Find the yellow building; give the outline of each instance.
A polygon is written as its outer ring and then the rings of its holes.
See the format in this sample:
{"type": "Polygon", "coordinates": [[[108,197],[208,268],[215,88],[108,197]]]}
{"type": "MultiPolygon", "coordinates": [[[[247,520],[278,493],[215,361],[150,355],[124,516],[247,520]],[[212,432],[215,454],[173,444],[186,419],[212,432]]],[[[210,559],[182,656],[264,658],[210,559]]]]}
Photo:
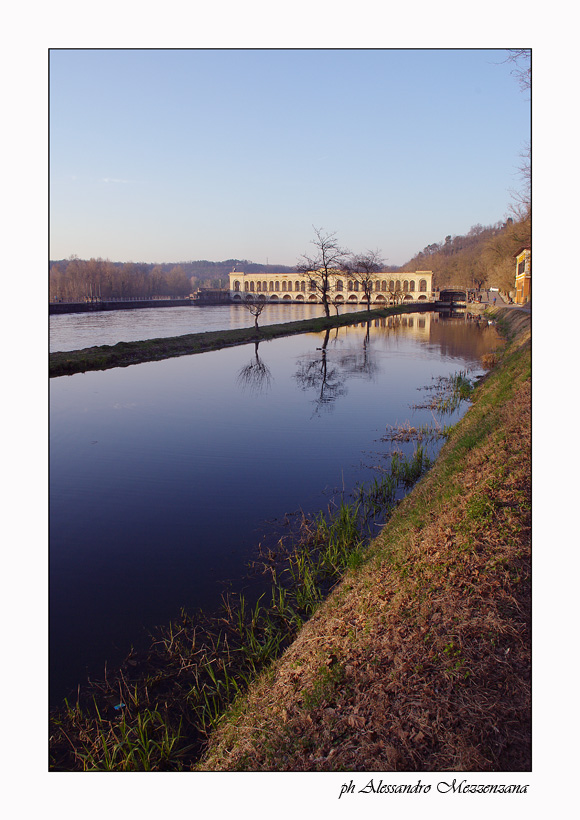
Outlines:
{"type": "Polygon", "coordinates": [[[516,291],[515,304],[524,304],[531,300],[531,250],[527,247],[523,247],[514,255],[516,262],[516,275],[515,279],[516,287],[516,291]]]}
{"type": "MultiPolygon", "coordinates": [[[[308,276],[297,273],[266,273],[246,274],[240,271],[233,271],[229,274],[230,280],[230,299],[235,302],[250,298],[273,302],[279,301],[320,303],[321,299],[315,285],[309,280],[308,276]]],[[[380,272],[374,275],[372,292],[370,296],[371,304],[386,304],[393,302],[432,301],[434,296],[432,289],[432,271],[416,271],[414,272],[394,273],[380,272]]],[[[366,299],[362,287],[356,279],[336,270],[331,276],[330,301],[337,303],[362,304],[366,299]]]]}

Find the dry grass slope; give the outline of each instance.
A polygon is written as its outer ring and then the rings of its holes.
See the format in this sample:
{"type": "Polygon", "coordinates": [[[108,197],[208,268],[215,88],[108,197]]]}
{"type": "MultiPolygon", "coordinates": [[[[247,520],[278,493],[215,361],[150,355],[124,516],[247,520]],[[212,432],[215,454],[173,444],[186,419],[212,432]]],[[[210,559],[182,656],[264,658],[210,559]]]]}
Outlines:
{"type": "Polygon", "coordinates": [[[364,566],[348,574],[283,655],[233,708],[213,736],[207,753],[197,768],[202,770],[359,771],[529,771],[531,767],[531,365],[529,316],[504,309],[496,313],[510,341],[497,366],[477,390],[475,403],[447,442],[437,464],[405,500],[372,546],[364,566]]]}

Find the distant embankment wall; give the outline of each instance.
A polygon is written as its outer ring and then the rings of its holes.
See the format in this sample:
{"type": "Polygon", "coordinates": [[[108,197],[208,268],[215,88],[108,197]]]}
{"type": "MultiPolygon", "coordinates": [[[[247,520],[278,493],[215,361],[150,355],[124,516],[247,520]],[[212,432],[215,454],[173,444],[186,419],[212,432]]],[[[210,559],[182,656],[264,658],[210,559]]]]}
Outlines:
{"type": "Polygon", "coordinates": [[[61,314],[86,312],[138,309],[143,308],[173,307],[180,306],[190,306],[193,302],[188,298],[180,299],[162,299],[140,300],[128,300],[73,303],[49,303],[49,314],[61,314]]]}

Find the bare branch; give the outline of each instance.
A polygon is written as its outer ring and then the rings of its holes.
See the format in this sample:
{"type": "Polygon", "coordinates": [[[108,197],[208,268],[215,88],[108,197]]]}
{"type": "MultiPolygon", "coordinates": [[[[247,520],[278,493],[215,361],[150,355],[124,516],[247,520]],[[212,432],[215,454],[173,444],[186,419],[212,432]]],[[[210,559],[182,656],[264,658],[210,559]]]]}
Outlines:
{"type": "Polygon", "coordinates": [[[512,63],[514,67],[511,72],[518,82],[522,91],[527,91],[531,89],[531,49],[507,49],[509,55],[504,62],[512,63]]]}

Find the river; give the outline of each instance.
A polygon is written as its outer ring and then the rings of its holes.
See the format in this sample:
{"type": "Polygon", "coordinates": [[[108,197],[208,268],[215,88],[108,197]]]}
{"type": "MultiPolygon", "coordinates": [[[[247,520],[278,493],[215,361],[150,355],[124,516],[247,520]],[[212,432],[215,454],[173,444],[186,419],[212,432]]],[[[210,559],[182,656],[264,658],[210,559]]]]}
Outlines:
{"type": "MultiPolygon", "coordinates": [[[[102,311],[56,315],[50,316],[50,352],[75,350],[96,345],[113,345],[117,343],[183,335],[193,333],[249,327],[254,324],[254,318],[244,306],[232,304],[200,307],[192,306],[165,308],[143,308],[131,310],[102,311]]],[[[312,318],[325,315],[323,305],[276,303],[266,305],[259,319],[260,325],[267,325],[312,318]]],[[[359,305],[345,305],[340,307],[341,313],[359,311],[363,308],[359,305]]]]}
{"type": "MultiPolygon", "coordinates": [[[[332,497],[374,477],[393,446],[382,440],[387,425],[453,423],[466,407],[440,420],[430,410],[418,408],[434,380],[468,369],[473,377],[482,373],[480,357],[498,343],[494,328],[430,313],[382,319],[321,334],[307,334],[207,353],[52,379],[50,388],[50,702],[57,704],[91,676],[101,678],[105,667],[117,665],[131,648],[146,645],[149,631],[179,615],[180,609],[215,608],[228,581],[240,583],[258,544],[286,514],[321,510],[332,497]]],[[[223,311],[238,320],[240,308],[223,307],[223,311]]],[[[106,315],[83,314],[89,323],[106,315]]],[[[177,314],[182,309],[158,309],[158,313],[177,314]]],[[[130,312],[140,323],[145,310],[130,312]]],[[[207,309],[183,308],[194,316],[207,309]]],[[[401,449],[411,452],[414,444],[402,444],[401,449]]],[[[122,334],[142,332],[130,326],[122,334]]],[[[180,323],[171,318],[172,330],[180,323]]]]}

